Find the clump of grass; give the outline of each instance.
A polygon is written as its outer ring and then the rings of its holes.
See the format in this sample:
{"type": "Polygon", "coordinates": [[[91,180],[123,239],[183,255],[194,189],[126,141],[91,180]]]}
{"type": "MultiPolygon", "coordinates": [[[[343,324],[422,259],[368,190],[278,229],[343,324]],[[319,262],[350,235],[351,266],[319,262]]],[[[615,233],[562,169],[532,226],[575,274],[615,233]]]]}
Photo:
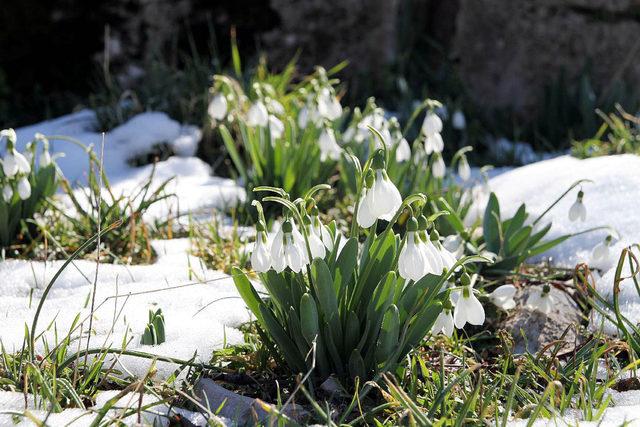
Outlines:
{"type": "Polygon", "coordinates": [[[626,112],[621,105],[616,104],[616,112],[606,114],[600,110],[596,110],[596,112],[603,122],[596,134],[592,137],[587,139],[574,141],[572,148],[572,154],[577,157],[584,158],[628,153],[635,154],[640,154],[640,118],[626,112]]]}

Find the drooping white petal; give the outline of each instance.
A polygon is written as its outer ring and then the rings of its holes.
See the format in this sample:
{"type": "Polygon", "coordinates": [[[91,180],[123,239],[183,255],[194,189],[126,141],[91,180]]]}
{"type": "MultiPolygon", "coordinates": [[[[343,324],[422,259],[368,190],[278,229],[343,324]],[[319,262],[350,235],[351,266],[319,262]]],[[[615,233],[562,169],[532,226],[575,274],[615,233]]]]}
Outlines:
{"type": "Polygon", "coordinates": [[[271,257],[266,245],[266,238],[263,233],[258,233],[253,251],[251,257],[251,265],[253,269],[257,272],[264,272],[268,271],[271,267],[271,257]]]}
{"type": "Polygon", "coordinates": [[[503,285],[497,288],[491,293],[488,295],[493,304],[500,308],[504,310],[509,310],[515,307],[516,305],[514,298],[516,291],[515,286],[507,284],[509,285],[503,285]]]}
{"type": "Polygon", "coordinates": [[[441,153],[444,148],[444,143],[442,137],[439,133],[437,133],[430,135],[426,136],[424,144],[425,148],[425,152],[428,154],[437,153],[441,153]]]}
{"type": "Polygon", "coordinates": [[[278,115],[282,115],[286,112],[282,104],[278,101],[274,99],[270,99],[268,103],[269,108],[268,108],[271,113],[278,115]]]}
{"type": "Polygon", "coordinates": [[[324,258],[326,253],[326,249],[324,244],[321,238],[315,231],[312,227],[308,227],[310,231],[308,235],[310,249],[313,258],[324,258]]]}
{"type": "Polygon", "coordinates": [[[464,114],[461,110],[457,110],[453,113],[452,120],[452,124],[453,128],[458,130],[462,130],[466,128],[466,119],[464,114]]]}
{"type": "Polygon", "coordinates": [[[482,305],[475,295],[473,293],[470,289],[470,294],[468,298],[463,296],[463,299],[467,300],[466,303],[466,307],[468,311],[467,316],[467,322],[473,325],[479,326],[483,324],[485,320],[485,313],[484,309],[482,305]]]}
{"type": "Polygon", "coordinates": [[[339,160],[342,152],[342,149],[337,143],[333,129],[327,128],[321,132],[318,142],[321,153],[321,161],[325,161],[326,159],[330,159],[335,161],[339,160]]]}
{"type": "Polygon", "coordinates": [[[422,127],[422,132],[427,136],[429,136],[441,132],[443,126],[442,121],[439,116],[430,110],[426,115],[423,122],[422,127]]]}
{"type": "Polygon", "coordinates": [[[15,156],[12,152],[8,152],[5,156],[2,161],[2,165],[4,174],[8,177],[12,177],[16,175],[19,170],[17,162],[15,156]]]}
{"type": "Polygon", "coordinates": [[[402,198],[396,186],[393,184],[382,170],[377,170],[374,184],[371,190],[372,194],[371,209],[374,216],[380,219],[391,220],[399,208],[402,202],[402,198]]]}
{"type": "Polygon", "coordinates": [[[584,205],[581,200],[576,200],[570,208],[569,213],[569,218],[571,221],[575,221],[579,220],[584,221],[586,220],[586,209],[584,205]]]}
{"type": "Polygon", "coordinates": [[[287,266],[294,272],[300,272],[304,264],[304,258],[298,245],[294,243],[291,236],[287,236],[288,241],[284,246],[284,250],[286,262],[287,266]]]}
{"type": "Polygon", "coordinates": [[[52,163],[52,159],[49,151],[48,150],[44,150],[41,155],[39,159],[39,167],[44,168],[48,166],[52,163]]]}
{"type": "Polygon", "coordinates": [[[23,177],[18,181],[17,188],[19,196],[22,200],[24,200],[28,199],[31,195],[31,186],[27,178],[23,177]]]}
{"type": "Polygon", "coordinates": [[[410,159],[411,157],[411,149],[408,142],[405,138],[401,138],[397,146],[395,156],[396,154],[396,161],[401,163],[410,159]]]}
{"type": "Polygon", "coordinates": [[[361,228],[368,228],[372,226],[375,222],[377,218],[373,213],[370,205],[371,203],[371,196],[372,190],[370,189],[368,190],[364,189],[358,205],[357,222],[361,228]]]}
{"type": "Polygon", "coordinates": [[[273,140],[281,138],[284,132],[284,125],[281,120],[271,114],[268,119],[271,139],[273,140]]]}
{"type": "Polygon", "coordinates": [[[213,97],[208,106],[207,113],[208,111],[209,116],[215,120],[222,120],[226,117],[228,106],[226,97],[222,93],[218,93],[213,97]]]}
{"type": "Polygon", "coordinates": [[[269,120],[269,116],[266,107],[260,100],[251,106],[247,114],[247,124],[252,127],[267,127],[269,120]]]}
{"type": "Polygon", "coordinates": [[[456,328],[461,329],[464,327],[467,322],[467,313],[468,311],[466,305],[466,299],[460,295],[458,299],[455,304],[454,313],[454,323],[456,328]]]}
{"type": "Polygon", "coordinates": [[[3,186],[3,198],[5,202],[9,203],[11,200],[13,196],[13,189],[10,184],[9,185],[8,183],[3,186]]]}
{"type": "Polygon", "coordinates": [[[446,166],[442,157],[443,156],[437,155],[434,160],[433,164],[432,165],[432,171],[433,177],[440,179],[444,177],[445,175],[446,170],[446,166]]]}
{"type": "Polygon", "coordinates": [[[471,176],[471,170],[468,162],[465,157],[462,157],[459,162],[458,165],[458,174],[463,181],[468,181],[471,176]]]}
{"type": "Polygon", "coordinates": [[[309,109],[306,105],[299,111],[298,116],[298,125],[300,129],[305,129],[307,126],[309,122],[309,109]]]}
{"type": "Polygon", "coordinates": [[[432,332],[436,334],[441,333],[446,336],[451,337],[453,333],[454,327],[454,322],[453,315],[451,310],[443,309],[436,319],[432,328],[432,332]]]}
{"type": "Polygon", "coordinates": [[[398,261],[398,267],[400,276],[406,280],[419,281],[425,274],[425,270],[424,259],[421,252],[415,242],[415,232],[409,231],[407,235],[406,243],[400,253],[398,261]]]}

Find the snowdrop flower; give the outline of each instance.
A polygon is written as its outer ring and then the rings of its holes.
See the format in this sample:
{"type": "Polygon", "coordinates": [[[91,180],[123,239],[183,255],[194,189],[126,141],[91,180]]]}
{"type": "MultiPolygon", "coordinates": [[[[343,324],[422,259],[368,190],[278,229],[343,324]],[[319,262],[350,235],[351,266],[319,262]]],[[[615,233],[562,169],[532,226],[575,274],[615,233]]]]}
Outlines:
{"type": "Polygon", "coordinates": [[[318,142],[321,153],[321,161],[325,161],[329,159],[336,161],[339,160],[342,153],[342,149],[337,143],[333,129],[329,128],[324,128],[319,138],[318,142]]]}
{"type": "Polygon", "coordinates": [[[457,109],[453,114],[452,119],[452,124],[453,128],[458,130],[462,130],[466,128],[466,119],[464,114],[461,110],[457,109]]]}
{"type": "Polygon", "coordinates": [[[443,247],[453,254],[454,257],[458,258],[462,256],[464,252],[464,240],[457,234],[447,236],[442,243],[443,247]]]}
{"type": "Polygon", "coordinates": [[[256,240],[251,257],[251,267],[257,272],[262,273],[268,271],[271,267],[271,257],[267,245],[267,238],[264,226],[260,221],[256,227],[257,229],[256,240]]]}
{"type": "Polygon", "coordinates": [[[440,243],[439,239],[440,239],[439,233],[434,229],[431,234],[430,238],[432,242],[432,246],[435,250],[435,254],[439,257],[441,264],[441,271],[437,274],[442,274],[442,269],[452,269],[456,262],[456,257],[440,243]]]}
{"type": "Polygon", "coordinates": [[[437,153],[441,153],[444,148],[444,143],[442,137],[439,132],[426,136],[424,143],[425,147],[426,154],[437,153]]]}
{"type": "Polygon", "coordinates": [[[325,246],[329,251],[333,250],[334,242],[332,237],[327,226],[322,223],[319,218],[318,213],[318,209],[314,206],[311,211],[312,217],[312,226],[314,233],[320,237],[322,241],[325,246]]]}
{"type": "Polygon", "coordinates": [[[271,114],[269,117],[269,127],[271,139],[273,140],[281,138],[284,132],[284,125],[281,120],[271,114]]]}
{"type": "Polygon", "coordinates": [[[570,221],[575,221],[579,219],[581,221],[585,221],[587,213],[586,208],[583,203],[583,198],[584,194],[582,190],[578,192],[577,198],[573,205],[570,207],[568,216],[569,216],[570,221]]]}
{"type": "Polygon", "coordinates": [[[305,262],[305,258],[297,242],[294,241],[293,228],[291,222],[287,220],[283,224],[280,231],[276,235],[271,250],[272,265],[275,271],[279,273],[283,271],[288,266],[293,272],[300,272],[305,262]]]}
{"type": "Polygon", "coordinates": [[[399,208],[402,203],[402,198],[396,186],[392,183],[384,169],[384,163],[383,154],[379,152],[374,158],[372,165],[375,176],[373,183],[367,190],[363,189],[363,193],[359,202],[357,220],[361,227],[368,228],[378,219],[391,220],[399,208]]]}
{"type": "Polygon", "coordinates": [[[434,159],[434,161],[432,165],[432,174],[434,178],[440,179],[444,177],[445,175],[446,170],[446,166],[442,157],[440,154],[437,154],[434,159]]]}
{"type": "Polygon", "coordinates": [[[342,115],[342,108],[340,103],[336,97],[332,95],[328,88],[323,88],[318,98],[318,111],[322,117],[324,117],[330,120],[335,120],[342,115]]]}
{"type": "Polygon", "coordinates": [[[309,122],[309,118],[310,114],[309,109],[306,105],[299,110],[298,117],[298,125],[300,129],[305,129],[307,126],[309,122]]]}
{"type": "Polygon", "coordinates": [[[326,254],[326,248],[323,242],[321,234],[317,232],[315,227],[313,226],[313,222],[311,216],[307,216],[304,218],[305,222],[305,228],[307,232],[307,236],[311,253],[312,259],[319,258],[324,258],[326,254]]]}
{"type": "Polygon", "coordinates": [[[222,120],[226,117],[227,113],[228,106],[226,97],[222,93],[218,93],[213,97],[208,106],[207,110],[208,114],[212,119],[217,120],[222,120]]]}
{"type": "Polygon", "coordinates": [[[5,202],[9,203],[13,197],[13,189],[11,185],[7,183],[7,184],[4,185],[2,190],[3,198],[5,202]]]}
{"type": "Polygon", "coordinates": [[[454,329],[454,317],[452,312],[450,302],[448,305],[445,301],[445,305],[436,319],[432,328],[432,333],[436,334],[441,333],[448,337],[452,336],[454,329]]]}
{"type": "Polygon", "coordinates": [[[439,116],[432,111],[428,111],[425,117],[421,128],[424,135],[428,137],[435,134],[439,134],[442,130],[443,126],[442,121],[439,116]]]}
{"type": "Polygon", "coordinates": [[[497,288],[491,293],[488,296],[491,301],[498,307],[504,310],[508,310],[513,309],[516,305],[514,298],[516,291],[515,286],[511,285],[502,285],[497,288]]]}
{"type": "Polygon", "coordinates": [[[529,297],[526,304],[528,308],[539,311],[545,314],[549,314],[553,307],[554,302],[553,298],[550,293],[550,285],[546,284],[541,289],[538,287],[532,289],[529,297]]]}
{"type": "Polygon", "coordinates": [[[406,280],[419,281],[425,274],[425,261],[419,246],[416,243],[416,234],[418,230],[418,221],[413,217],[408,221],[407,229],[406,242],[401,251],[398,260],[398,268],[400,276],[406,280]]]}
{"type": "Polygon", "coordinates": [[[282,115],[286,112],[282,104],[278,101],[274,99],[269,99],[268,102],[268,106],[270,111],[274,114],[278,115],[282,115]]]}
{"type": "Polygon", "coordinates": [[[613,236],[609,235],[604,241],[599,243],[593,248],[591,256],[591,260],[593,264],[599,264],[599,265],[608,263],[610,259],[610,250],[609,248],[611,244],[613,236]]]}
{"type": "Polygon", "coordinates": [[[18,193],[21,200],[25,200],[29,198],[31,195],[31,187],[29,182],[27,178],[23,177],[19,179],[17,186],[18,193]]]}
{"type": "Polygon", "coordinates": [[[5,129],[0,131],[0,139],[3,137],[7,138],[7,140],[11,143],[9,144],[14,144],[17,140],[17,135],[14,129],[10,128],[9,129],[5,129]]]}
{"type": "Polygon", "coordinates": [[[269,122],[269,116],[267,110],[265,106],[261,101],[256,101],[250,108],[247,114],[247,124],[252,127],[266,127],[269,122]]]}
{"type": "Polygon", "coordinates": [[[3,170],[4,174],[8,177],[12,177],[19,173],[23,173],[27,174],[31,171],[30,165],[28,161],[22,154],[18,152],[14,149],[11,149],[5,156],[2,162],[3,170]]]}
{"type": "Polygon", "coordinates": [[[411,157],[411,149],[407,140],[403,137],[398,141],[395,154],[396,160],[399,163],[409,160],[411,157]]]}
{"type": "Polygon", "coordinates": [[[461,280],[462,289],[455,291],[457,295],[454,312],[454,321],[455,325],[458,329],[462,329],[465,325],[467,323],[474,325],[483,325],[485,318],[485,313],[482,305],[474,294],[473,291],[473,282],[467,273],[463,273],[461,280]]]}
{"type": "Polygon", "coordinates": [[[458,163],[458,174],[463,181],[468,181],[471,175],[471,170],[468,162],[466,158],[466,156],[462,155],[458,163]]]}
{"type": "Polygon", "coordinates": [[[437,248],[433,244],[427,231],[428,225],[428,219],[423,215],[421,215],[418,220],[419,224],[419,232],[420,240],[418,244],[418,247],[422,254],[424,261],[424,274],[431,274],[438,275],[442,274],[444,266],[442,262],[442,259],[437,248]]]}

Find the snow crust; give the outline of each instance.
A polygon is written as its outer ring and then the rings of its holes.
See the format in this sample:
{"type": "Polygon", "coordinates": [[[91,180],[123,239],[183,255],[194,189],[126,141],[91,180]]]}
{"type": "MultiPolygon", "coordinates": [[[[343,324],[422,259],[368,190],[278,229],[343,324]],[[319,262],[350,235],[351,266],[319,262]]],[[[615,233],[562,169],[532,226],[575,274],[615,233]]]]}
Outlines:
{"type": "MultiPolygon", "coordinates": [[[[244,189],[231,180],[212,176],[212,170],[208,164],[194,156],[201,138],[201,132],[196,126],[182,125],[160,112],[146,112],[135,116],[125,123],[105,133],[103,166],[115,194],[131,194],[152,173],[153,165],[134,167],[129,163],[133,158],[150,153],[153,147],[166,143],[176,155],[164,161],[157,162],[152,186],[153,190],[167,179],[176,177],[167,187],[167,192],[178,196],[153,206],[147,214],[147,220],[165,217],[170,213],[174,214],[211,209],[226,209],[237,204],[238,200],[244,199],[244,189]]],[[[62,136],[73,138],[87,147],[91,147],[99,156],[103,133],[97,131],[98,124],[95,113],[90,110],[82,110],[56,119],[16,129],[19,150],[24,150],[26,144],[33,140],[37,132],[49,137],[52,154],[60,154],[56,162],[66,178],[73,183],[85,184],[89,163],[86,148],[57,137],[62,136]]]]}

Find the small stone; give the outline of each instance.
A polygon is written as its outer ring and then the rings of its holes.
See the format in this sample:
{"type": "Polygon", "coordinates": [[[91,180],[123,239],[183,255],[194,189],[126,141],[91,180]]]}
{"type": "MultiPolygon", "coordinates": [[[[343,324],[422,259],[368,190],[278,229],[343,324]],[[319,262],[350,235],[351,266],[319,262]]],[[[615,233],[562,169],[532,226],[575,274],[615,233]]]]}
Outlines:
{"type": "Polygon", "coordinates": [[[507,330],[512,334],[514,342],[514,353],[521,354],[527,352],[536,353],[548,344],[561,338],[566,329],[570,328],[563,339],[567,344],[561,349],[561,353],[572,350],[578,339],[576,331],[581,322],[581,312],[577,305],[568,294],[551,286],[550,294],[554,302],[552,311],[547,314],[527,308],[526,303],[533,288],[539,285],[528,285],[518,291],[515,298],[517,305],[508,318],[503,321],[500,327],[507,330]]]}

